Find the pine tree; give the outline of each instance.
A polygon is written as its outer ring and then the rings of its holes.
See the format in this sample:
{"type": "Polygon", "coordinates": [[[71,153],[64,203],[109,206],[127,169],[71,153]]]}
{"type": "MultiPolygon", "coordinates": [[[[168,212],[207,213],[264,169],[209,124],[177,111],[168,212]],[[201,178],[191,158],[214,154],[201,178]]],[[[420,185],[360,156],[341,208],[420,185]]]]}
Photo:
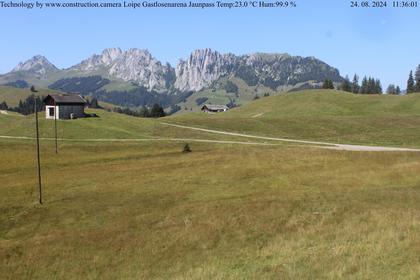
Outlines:
{"type": "Polygon", "coordinates": [[[368,93],[368,80],[366,76],[364,76],[364,79],[363,77],[361,85],[360,90],[359,92],[363,94],[368,93]]]}
{"type": "Polygon", "coordinates": [[[143,108],[142,106],[139,112],[139,116],[144,117],[149,117],[150,113],[147,107],[143,106],[143,108]]]}
{"type": "Polygon", "coordinates": [[[100,108],[100,106],[99,106],[97,98],[92,98],[92,99],[89,103],[89,107],[92,108],[100,108]]]}
{"type": "Polygon", "coordinates": [[[345,79],[340,86],[341,91],[352,92],[352,86],[348,77],[347,75],[345,78],[345,79]]]}
{"type": "Polygon", "coordinates": [[[413,77],[413,73],[414,72],[410,71],[409,77],[407,81],[407,93],[413,93],[415,90],[415,82],[413,77]]]}
{"type": "Polygon", "coordinates": [[[396,89],[396,95],[400,95],[401,94],[401,90],[399,86],[397,86],[396,89]]]}
{"type": "Polygon", "coordinates": [[[165,115],[165,113],[162,107],[159,104],[154,104],[152,107],[151,111],[150,109],[150,117],[155,118],[164,117],[165,115]]]}
{"type": "Polygon", "coordinates": [[[415,73],[415,92],[420,92],[420,65],[418,65],[418,66],[415,73]]]}
{"type": "Polygon", "coordinates": [[[381,94],[383,93],[381,83],[379,79],[376,79],[375,83],[374,92],[376,94],[381,94]]]}
{"type": "Polygon", "coordinates": [[[375,80],[373,78],[369,77],[368,80],[367,92],[365,93],[370,94],[376,93],[375,92],[375,80]]]}
{"type": "Polygon", "coordinates": [[[8,110],[8,106],[6,102],[4,100],[1,104],[0,102],[0,110],[8,110]]]}
{"type": "Polygon", "coordinates": [[[390,95],[394,95],[398,93],[396,93],[396,89],[395,85],[391,84],[390,84],[387,89],[386,92],[386,93],[390,95]]]}
{"type": "Polygon", "coordinates": [[[334,89],[334,85],[332,81],[327,79],[327,80],[324,81],[322,87],[324,89],[334,89]]]}
{"type": "Polygon", "coordinates": [[[359,82],[359,77],[355,74],[353,78],[352,85],[352,92],[355,93],[359,93],[360,89],[359,82]]]}

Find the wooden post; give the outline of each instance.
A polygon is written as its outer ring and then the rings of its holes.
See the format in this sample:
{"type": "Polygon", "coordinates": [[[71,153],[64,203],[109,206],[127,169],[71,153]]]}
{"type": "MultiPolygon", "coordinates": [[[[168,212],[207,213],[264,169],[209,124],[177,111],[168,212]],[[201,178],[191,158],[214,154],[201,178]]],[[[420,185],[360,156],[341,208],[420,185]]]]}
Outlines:
{"type": "Polygon", "coordinates": [[[54,115],[55,131],[55,151],[57,155],[58,153],[58,148],[57,131],[57,105],[55,101],[54,102],[54,107],[55,105],[54,111],[54,115]]]}
{"type": "MultiPolygon", "coordinates": [[[[37,157],[37,163],[38,179],[39,199],[39,203],[42,204],[42,188],[41,173],[40,154],[39,135],[38,113],[37,110],[37,103],[35,94],[34,95],[34,105],[35,115],[36,133],[36,137],[37,157]]],[[[32,85],[31,89],[32,94],[37,92],[33,86],[32,85]]]]}

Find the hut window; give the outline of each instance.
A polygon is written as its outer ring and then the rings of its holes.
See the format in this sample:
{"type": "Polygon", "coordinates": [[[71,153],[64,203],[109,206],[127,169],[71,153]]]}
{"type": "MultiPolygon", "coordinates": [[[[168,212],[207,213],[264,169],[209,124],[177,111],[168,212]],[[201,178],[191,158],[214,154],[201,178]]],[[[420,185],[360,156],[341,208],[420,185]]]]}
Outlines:
{"type": "Polygon", "coordinates": [[[54,107],[50,107],[49,110],[49,116],[54,116],[54,107]]]}

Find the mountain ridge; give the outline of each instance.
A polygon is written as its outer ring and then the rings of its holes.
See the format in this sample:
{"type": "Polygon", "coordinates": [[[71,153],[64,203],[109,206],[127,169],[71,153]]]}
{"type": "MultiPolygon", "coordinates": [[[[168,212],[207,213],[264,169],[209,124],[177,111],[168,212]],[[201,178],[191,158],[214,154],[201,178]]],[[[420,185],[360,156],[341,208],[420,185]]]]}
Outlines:
{"type": "Polygon", "coordinates": [[[27,80],[36,84],[37,80],[52,83],[64,78],[75,77],[81,77],[99,75],[105,78],[125,83],[133,83],[146,88],[150,91],[164,92],[177,91],[185,92],[190,91],[196,92],[208,87],[222,77],[237,77],[242,79],[249,85],[262,84],[274,89],[284,85],[293,85],[314,80],[320,82],[328,78],[336,82],[342,82],[342,77],[337,69],[314,57],[293,56],[285,53],[267,53],[257,52],[249,54],[238,55],[231,53],[220,53],[209,48],[194,50],[187,59],[180,59],[175,67],[167,63],[163,63],[157,59],[146,49],[131,48],[124,51],[120,48],[108,48],[103,50],[101,54],[95,54],[68,68],[60,69],[41,55],[37,55],[26,61],[20,63],[8,73],[0,76],[0,84],[7,82],[13,82],[17,80],[27,80]]]}

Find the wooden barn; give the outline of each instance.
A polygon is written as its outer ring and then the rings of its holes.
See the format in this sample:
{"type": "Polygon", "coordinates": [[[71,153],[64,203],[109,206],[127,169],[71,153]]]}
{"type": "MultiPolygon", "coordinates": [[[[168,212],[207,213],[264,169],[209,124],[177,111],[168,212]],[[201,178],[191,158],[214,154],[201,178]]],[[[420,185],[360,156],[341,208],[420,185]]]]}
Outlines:
{"type": "Polygon", "coordinates": [[[201,109],[201,111],[208,113],[215,113],[224,112],[230,109],[225,105],[219,105],[205,104],[201,109]]]}
{"type": "Polygon", "coordinates": [[[44,102],[46,110],[46,119],[70,119],[81,118],[85,117],[84,109],[86,104],[86,100],[79,95],[55,95],[51,94],[44,98],[43,102],[44,102]]]}

